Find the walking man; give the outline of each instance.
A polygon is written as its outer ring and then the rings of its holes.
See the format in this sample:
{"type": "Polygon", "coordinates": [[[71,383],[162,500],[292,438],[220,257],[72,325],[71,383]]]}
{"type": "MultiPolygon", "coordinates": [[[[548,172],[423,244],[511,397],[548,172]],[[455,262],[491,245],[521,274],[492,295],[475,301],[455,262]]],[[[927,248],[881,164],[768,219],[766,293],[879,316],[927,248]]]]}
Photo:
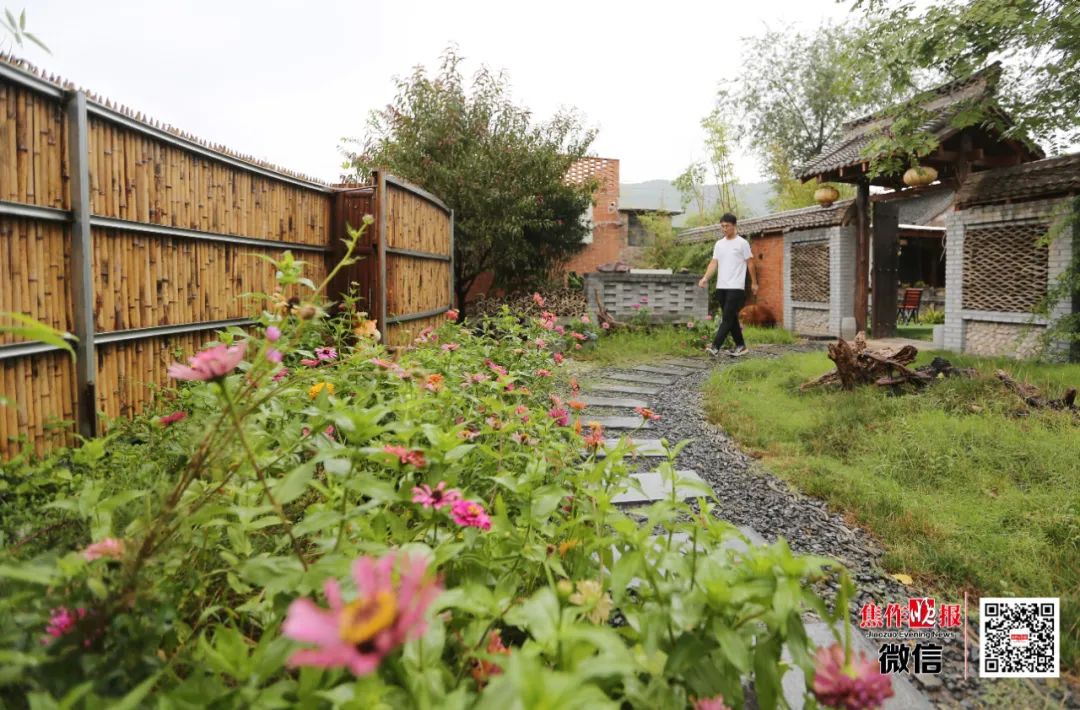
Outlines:
{"type": "Polygon", "coordinates": [[[712,344],[706,351],[716,356],[730,333],[736,345],[731,355],[740,356],[748,353],[738,319],[738,314],[745,302],[745,281],[748,266],[751,279],[752,294],[757,294],[758,288],[756,269],[748,242],[736,233],[736,217],[729,212],[721,217],[720,224],[723,235],[714,245],[712,256],[704,276],[699,282],[699,287],[706,288],[713,273],[717,274],[716,286],[718,298],[722,309],[722,319],[712,344]]]}

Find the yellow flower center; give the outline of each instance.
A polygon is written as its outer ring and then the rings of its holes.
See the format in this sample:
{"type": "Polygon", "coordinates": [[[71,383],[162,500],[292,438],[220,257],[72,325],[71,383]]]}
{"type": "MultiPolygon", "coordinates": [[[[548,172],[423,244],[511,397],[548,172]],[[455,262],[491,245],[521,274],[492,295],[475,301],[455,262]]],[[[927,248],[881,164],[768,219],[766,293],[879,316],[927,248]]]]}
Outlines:
{"type": "Polygon", "coordinates": [[[377,634],[392,625],[397,615],[396,600],[390,592],[383,591],[368,599],[359,599],[346,605],[340,615],[340,639],[354,645],[360,645],[371,640],[377,634]]]}

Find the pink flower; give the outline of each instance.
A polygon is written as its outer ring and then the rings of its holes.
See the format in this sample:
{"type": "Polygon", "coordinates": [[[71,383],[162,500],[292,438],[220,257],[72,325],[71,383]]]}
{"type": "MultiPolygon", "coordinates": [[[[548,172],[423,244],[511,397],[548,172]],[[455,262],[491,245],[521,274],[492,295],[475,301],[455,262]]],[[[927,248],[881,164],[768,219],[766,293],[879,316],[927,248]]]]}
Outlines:
{"type": "Polygon", "coordinates": [[[561,407],[553,407],[548,411],[548,415],[560,426],[567,426],[569,423],[569,419],[570,415],[569,411],[561,407]]]}
{"type": "Polygon", "coordinates": [[[641,305],[637,303],[633,304],[631,306],[632,309],[637,310],[641,308],[641,305]]]}
{"type": "Polygon", "coordinates": [[[552,321],[552,322],[556,319],[556,315],[554,313],[547,311],[543,311],[541,317],[544,321],[552,321]]]}
{"type": "Polygon", "coordinates": [[[188,414],[183,411],[177,411],[159,418],[159,424],[164,427],[166,427],[183,420],[187,418],[188,414]]]}
{"type": "Polygon", "coordinates": [[[316,646],[295,651],[288,660],[289,667],[310,666],[323,668],[346,667],[356,676],[368,675],[376,670],[384,657],[408,640],[420,637],[426,628],[425,612],[441,591],[441,586],[429,571],[427,562],[423,558],[391,552],[380,559],[360,557],[353,564],[352,573],[358,592],[355,600],[345,604],[338,580],[327,579],[323,587],[330,609],[323,609],[307,598],[295,599],[290,606],[282,630],[285,637],[316,646]],[[395,568],[398,573],[395,585],[395,568]]]}
{"type": "Polygon", "coordinates": [[[575,343],[574,345],[574,349],[577,350],[581,350],[582,348],[581,344],[579,343],[575,343]]]}
{"type": "Polygon", "coordinates": [[[453,504],[457,501],[462,499],[460,491],[456,489],[446,489],[446,481],[440,481],[434,489],[425,483],[412,489],[413,496],[412,501],[420,504],[426,508],[433,508],[437,510],[453,504]]]}
{"type": "Polygon", "coordinates": [[[316,358],[320,361],[332,361],[338,358],[338,354],[335,347],[316,347],[315,352],[316,358]]]}
{"type": "Polygon", "coordinates": [[[646,304],[650,301],[649,300],[647,296],[641,296],[639,300],[640,304],[646,304]]]}
{"type": "Polygon", "coordinates": [[[443,351],[450,352],[457,350],[460,347],[458,343],[453,342],[447,343],[442,345],[441,348],[443,351]]]}
{"type": "Polygon", "coordinates": [[[562,364],[564,360],[564,356],[560,353],[557,352],[552,355],[554,361],[558,364],[562,364]]]}
{"type": "Polygon", "coordinates": [[[579,341],[584,341],[589,338],[585,334],[576,332],[572,332],[570,336],[579,341]]]}
{"type": "Polygon", "coordinates": [[[535,344],[538,349],[542,349],[546,348],[547,344],[545,340],[541,338],[537,338],[535,341],[535,344]]]}
{"type": "Polygon", "coordinates": [[[533,301],[538,307],[543,308],[545,304],[545,300],[539,293],[535,293],[531,296],[533,301]]]}
{"type": "Polygon", "coordinates": [[[695,327],[695,323],[691,321],[686,324],[688,329],[692,329],[695,327]]]}
{"type": "Polygon", "coordinates": [[[83,558],[88,561],[92,561],[104,557],[115,559],[121,559],[124,553],[125,545],[123,540],[112,538],[105,538],[87,546],[82,552],[83,558]]]}
{"type": "Polygon", "coordinates": [[[279,328],[275,326],[271,326],[266,329],[265,333],[266,339],[270,342],[276,342],[281,336],[281,332],[279,328]]]}
{"type": "Polygon", "coordinates": [[[300,364],[309,367],[315,367],[319,365],[320,361],[316,359],[305,358],[300,360],[300,364]]]}
{"type": "Polygon", "coordinates": [[[490,519],[483,507],[480,503],[467,500],[459,500],[452,504],[451,514],[457,524],[463,527],[476,527],[486,531],[490,529],[491,525],[490,519]]]}
{"type": "Polygon", "coordinates": [[[561,325],[556,325],[555,327],[554,325],[554,330],[557,334],[561,335],[565,335],[565,327],[561,325]]]}
{"type": "Polygon", "coordinates": [[[397,456],[401,464],[410,464],[418,468],[424,467],[426,462],[421,451],[409,449],[401,446],[391,445],[385,445],[382,452],[397,456]]]}
{"type": "Polygon", "coordinates": [[[378,358],[373,358],[368,361],[379,367],[384,368],[390,368],[395,365],[392,362],[378,358]]]}
{"type": "Polygon", "coordinates": [[[458,310],[453,308],[446,311],[446,318],[451,321],[457,321],[460,315],[458,310]]]}
{"type": "Polygon", "coordinates": [[[271,379],[275,382],[279,382],[288,376],[289,372],[288,368],[283,368],[273,375],[271,379]]]}
{"type": "Polygon", "coordinates": [[[828,648],[819,648],[816,657],[816,665],[813,684],[813,695],[823,704],[843,710],[867,710],[880,707],[894,693],[889,676],[880,674],[878,664],[862,655],[850,665],[845,664],[844,648],[837,643],[828,648]]]}
{"type": "Polygon", "coordinates": [[[591,323],[590,318],[587,314],[581,316],[581,322],[586,324],[591,323]]]}
{"type": "MultiPolygon", "coordinates": [[[[50,611],[51,615],[45,630],[47,635],[53,638],[58,638],[68,633],[74,629],[79,620],[85,618],[87,614],[87,610],[83,607],[77,608],[74,612],[65,607],[60,607],[50,611]]],[[[48,643],[49,639],[42,639],[42,643],[48,643]]],[[[85,643],[89,646],[89,638],[85,643]]]]}
{"type": "Polygon", "coordinates": [[[606,321],[605,321],[601,323],[601,328],[605,330],[607,330],[610,328],[610,324],[606,321]]]}
{"type": "Polygon", "coordinates": [[[710,313],[709,315],[706,315],[705,320],[710,321],[714,318],[713,317],[710,313]]]}
{"type": "Polygon", "coordinates": [[[204,350],[189,358],[189,365],[185,366],[175,362],[168,367],[168,375],[176,380],[199,381],[216,380],[222,378],[232,372],[239,364],[243,358],[246,347],[246,341],[232,346],[220,345],[204,350]]]}
{"type": "Polygon", "coordinates": [[[545,378],[551,376],[551,371],[546,369],[541,368],[536,370],[535,373],[536,376],[545,378]]]}
{"type": "Polygon", "coordinates": [[[633,411],[643,418],[645,420],[659,420],[661,417],[650,409],[645,407],[635,407],[633,411]]]}
{"type": "Polygon", "coordinates": [[[693,699],[693,710],[731,710],[724,702],[723,696],[719,694],[710,698],[693,699]]]}
{"type": "Polygon", "coordinates": [[[267,351],[266,356],[267,360],[272,363],[279,364],[283,361],[283,353],[276,349],[273,348],[267,351]]]}
{"type": "Polygon", "coordinates": [[[500,375],[507,375],[508,373],[506,368],[495,363],[489,358],[486,358],[484,362],[486,366],[494,372],[500,375]]]}

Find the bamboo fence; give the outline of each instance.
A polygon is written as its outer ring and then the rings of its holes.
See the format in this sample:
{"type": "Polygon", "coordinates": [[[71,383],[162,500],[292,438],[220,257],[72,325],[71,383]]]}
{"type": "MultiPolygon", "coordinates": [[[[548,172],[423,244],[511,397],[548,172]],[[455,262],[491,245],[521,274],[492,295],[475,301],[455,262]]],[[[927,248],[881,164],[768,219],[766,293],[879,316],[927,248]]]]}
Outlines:
{"type": "Polygon", "coordinates": [[[112,418],[134,416],[153,404],[156,394],[172,386],[165,375],[168,364],[193,353],[225,326],[247,326],[258,305],[243,295],[275,290],[274,269],[258,255],[277,258],[289,249],[309,264],[306,275],[318,283],[341,256],[346,224],[359,227],[365,213],[377,217],[360,246],[361,261],[345,270],[332,286],[332,296],[353,289],[379,324],[387,343],[407,342],[410,332],[438,319],[452,302],[452,213],[436,198],[389,175],[379,174],[372,186],[337,188],[207,143],[41,73],[19,61],[0,56],[0,306],[0,311],[26,314],[79,337],[77,361],[54,347],[0,333],[0,393],[10,404],[0,407],[0,461],[26,448],[37,454],[75,441],[75,432],[91,436],[112,418]]]}

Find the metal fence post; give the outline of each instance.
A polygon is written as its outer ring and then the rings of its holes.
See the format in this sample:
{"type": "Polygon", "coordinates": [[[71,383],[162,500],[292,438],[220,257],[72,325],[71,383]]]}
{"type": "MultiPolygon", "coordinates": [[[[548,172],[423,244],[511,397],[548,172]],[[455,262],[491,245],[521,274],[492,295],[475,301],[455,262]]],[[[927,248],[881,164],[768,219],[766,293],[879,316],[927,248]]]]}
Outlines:
{"type": "Polygon", "coordinates": [[[94,339],[95,333],[93,306],[94,302],[92,265],[93,257],[90,219],[88,119],[86,94],[77,90],[68,95],[66,108],[69,132],[69,163],[72,219],[70,257],[74,322],[73,326],[77,339],[76,382],[77,392],[76,415],[78,431],[82,436],[91,437],[97,433],[96,408],[96,373],[97,365],[94,339]]]}

